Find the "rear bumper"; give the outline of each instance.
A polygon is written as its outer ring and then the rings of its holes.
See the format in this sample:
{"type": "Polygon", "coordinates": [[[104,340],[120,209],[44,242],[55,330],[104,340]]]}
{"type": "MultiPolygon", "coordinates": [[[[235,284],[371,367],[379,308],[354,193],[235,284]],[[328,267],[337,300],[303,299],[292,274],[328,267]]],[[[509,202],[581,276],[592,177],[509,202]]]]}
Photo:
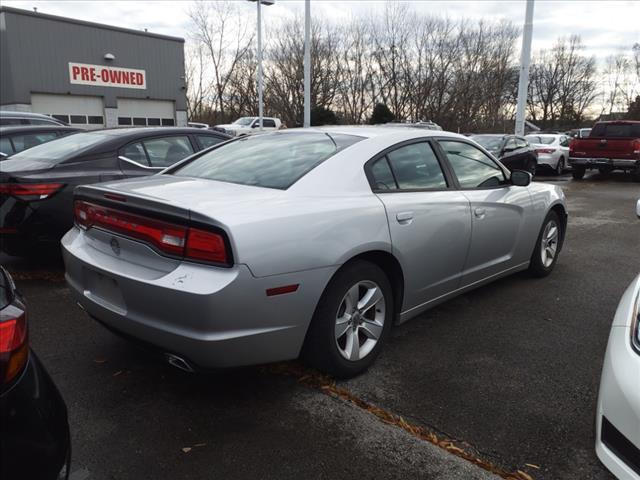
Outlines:
{"type": "Polygon", "coordinates": [[[30,358],[25,371],[11,389],[0,396],[0,422],[2,433],[0,437],[0,478],[59,479],[66,479],[68,475],[70,455],[70,437],[66,406],[58,390],[35,354],[30,351],[30,358]]]}
{"type": "Polygon", "coordinates": [[[618,169],[631,169],[640,168],[640,160],[628,159],[602,158],[582,158],[570,157],[569,162],[572,167],[580,167],[589,169],[592,168],[597,168],[606,167],[618,169]]]}
{"type": "MultiPolygon", "coordinates": [[[[335,270],[331,267],[260,278],[254,277],[246,265],[236,265],[231,268],[222,268],[179,261],[167,271],[153,269],[124,260],[94,247],[85,237],[87,233],[74,227],[62,240],[66,279],[76,300],[89,314],[116,331],[155,346],[168,353],[178,355],[203,368],[221,368],[273,362],[295,358],[299,355],[309,323],[324,287],[335,270]],[[293,293],[268,297],[265,289],[299,283],[299,289],[293,293]]],[[[157,255],[150,248],[146,255],[151,259],[157,255]]],[[[131,241],[119,237],[121,244],[131,241]]]]}

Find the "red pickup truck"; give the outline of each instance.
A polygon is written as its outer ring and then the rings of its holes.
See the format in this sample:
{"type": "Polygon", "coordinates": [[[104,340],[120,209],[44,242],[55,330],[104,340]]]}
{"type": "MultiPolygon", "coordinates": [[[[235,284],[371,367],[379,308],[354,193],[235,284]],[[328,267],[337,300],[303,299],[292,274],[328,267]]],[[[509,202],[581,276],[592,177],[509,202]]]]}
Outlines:
{"type": "Polygon", "coordinates": [[[575,139],[569,145],[569,161],[574,179],[583,179],[586,169],[598,169],[601,173],[605,174],[617,169],[632,172],[635,180],[640,181],[640,121],[605,121],[596,123],[587,138],[575,139]]]}

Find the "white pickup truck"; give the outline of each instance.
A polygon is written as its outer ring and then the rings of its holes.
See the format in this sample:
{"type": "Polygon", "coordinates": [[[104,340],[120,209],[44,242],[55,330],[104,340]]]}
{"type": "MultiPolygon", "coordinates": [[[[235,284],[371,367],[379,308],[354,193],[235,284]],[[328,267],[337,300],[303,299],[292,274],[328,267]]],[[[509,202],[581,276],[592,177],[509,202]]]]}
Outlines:
{"type": "MultiPolygon", "coordinates": [[[[225,124],[217,125],[213,128],[233,136],[238,136],[249,135],[257,133],[260,131],[259,124],[259,117],[242,117],[230,124],[225,124]]],[[[282,125],[279,119],[271,117],[263,117],[263,131],[274,131],[280,129],[282,125]]]]}

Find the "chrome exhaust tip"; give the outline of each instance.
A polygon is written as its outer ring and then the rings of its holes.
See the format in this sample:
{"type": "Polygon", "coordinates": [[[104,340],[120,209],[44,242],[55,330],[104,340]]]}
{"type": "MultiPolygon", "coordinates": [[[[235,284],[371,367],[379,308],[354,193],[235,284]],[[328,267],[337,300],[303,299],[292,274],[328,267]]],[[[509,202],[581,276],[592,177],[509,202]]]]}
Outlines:
{"type": "Polygon", "coordinates": [[[191,373],[195,372],[193,368],[188,361],[176,355],[169,353],[165,353],[165,358],[170,365],[179,369],[191,373]]]}

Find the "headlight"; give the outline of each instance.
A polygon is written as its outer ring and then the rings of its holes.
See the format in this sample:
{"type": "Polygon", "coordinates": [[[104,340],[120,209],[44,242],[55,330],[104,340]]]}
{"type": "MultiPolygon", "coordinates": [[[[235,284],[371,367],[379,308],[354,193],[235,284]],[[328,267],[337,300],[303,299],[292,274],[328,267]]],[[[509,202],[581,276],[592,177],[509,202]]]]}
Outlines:
{"type": "Polygon", "coordinates": [[[632,312],[631,333],[631,340],[632,346],[640,355],[640,291],[636,298],[634,308],[632,312]]]}

